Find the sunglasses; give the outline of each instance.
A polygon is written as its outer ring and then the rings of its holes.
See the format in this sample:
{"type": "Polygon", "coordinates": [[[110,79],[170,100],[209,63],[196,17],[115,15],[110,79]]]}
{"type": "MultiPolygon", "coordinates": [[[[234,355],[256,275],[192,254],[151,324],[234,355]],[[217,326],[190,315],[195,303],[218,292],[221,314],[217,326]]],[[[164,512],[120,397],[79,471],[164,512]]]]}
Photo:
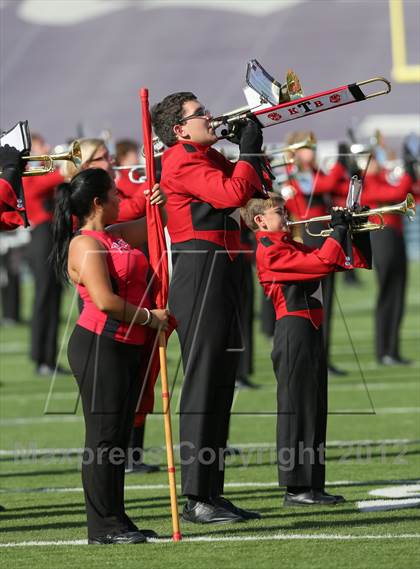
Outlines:
{"type": "Polygon", "coordinates": [[[202,108],[198,108],[194,113],[183,118],[180,122],[183,123],[188,120],[196,118],[206,118],[206,119],[211,117],[211,113],[208,109],[202,108]]]}

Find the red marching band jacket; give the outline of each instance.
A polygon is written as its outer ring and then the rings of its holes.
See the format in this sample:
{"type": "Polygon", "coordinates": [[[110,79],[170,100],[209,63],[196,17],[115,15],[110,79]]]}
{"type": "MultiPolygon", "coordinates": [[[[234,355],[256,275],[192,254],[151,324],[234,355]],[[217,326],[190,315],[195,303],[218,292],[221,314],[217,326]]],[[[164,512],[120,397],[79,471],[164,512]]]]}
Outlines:
{"type": "Polygon", "coordinates": [[[12,187],[7,180],[0,178],[0,231],[8,231],[13,230],[24,224],[23,217],[16,211],[17,205],[17,197],[12,187]]]}
{"type": "Polygon", "coordinates": [[[162,172],[161,185],[167,195],[168,229],[173,244],[193,240],[203,240],[212,242],[232,252],[241,249],[240,238],[240,221],[238,208],[244,205],[254,194],[263,188],[256,170],[247,162],[241,160],[233,164],[215,149],[195,143],[179,142],[164,152],[162,159],[162,172]]]}
{"type": "Polygon", "coordinates": [[[287,170],[289,178],[287,185],[293,190],[293,196],[286,200],[286,207],[289,213],[297,220],[307,219],[320,216],[326,215],[332,205],[344,205],[347,194],[350,179],[345,169],[341,164],[337,162],[328,173],[324,173],[320,170],[315,169],[312,171],[313,177],[313,183],[310,194],[305,194],[298,180],[294,174],[294,166],[288,166],[287,170]]]}
{"type": "Polygon", "coordinates": [[[123,222],[137,219],[146,215],[146,199],[143,191],[150,188],[147,182],[143,182],[138,184],[132,182],[128,176],[128,171],[118,171],[118,176],[116,180],[116,186],[120,200],[119,209],[119,214],[117,222],[123,222]]]}
{"type": "MultiPolygon", "coordinates": [[[[367,174],[364,180],[361,200],[361,204],[374,208],[398,203],[404,200],[408,192],[417,192],[416,198],[419,199],[419,188],[408,174],[404,174],[395,185],[390,184],[387,179],[386,173],[383,169],[379,174],[367,174]]],[[[403,216],[396,214],[385,214],[383,217],[385,225],[392,228],[401,234],[403,230],[403,216]]],[[[371,221],[376,222],[372,216],[371,221]]]]}
{"type": "Polygon", "coordinates": [[[351,244],[351,251],[346,251],[349,241],[347,232],[341,228],[336,228],[319,249],[310,248],[294,240],[288,232],[281,232],[258,231],[256,235],[257,241],[256,261],[258,278],[266,295],[272,299],[275,308],[277,320],[286,316],[296,316],[309,319],[316,329],[320,326],[323,320],[322,296],[320,280],[332,272],[356,268],[371,268],[371,261],[370,238],[366,234],[360,233],[354,236],[354,240],[351,244]]]}

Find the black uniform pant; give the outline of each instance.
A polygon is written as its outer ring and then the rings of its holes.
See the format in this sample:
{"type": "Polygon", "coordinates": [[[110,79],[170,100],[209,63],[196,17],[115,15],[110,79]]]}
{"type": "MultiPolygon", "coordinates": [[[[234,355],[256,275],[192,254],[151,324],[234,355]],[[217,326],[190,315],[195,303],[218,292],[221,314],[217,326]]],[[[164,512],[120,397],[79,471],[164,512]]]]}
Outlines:
{"type": "Polygon", "coordinates": [[[210,242],[194,240],[173,246],[173,275],[170,289],[169,306],[178,323],[177,332],[180,340],[184,372],[184,378],[180,406],[180,444],[182,489],[183,495],[213,497],[223,494],[224,472],[224,449],[226,445],[231,408],[241,346],[239,328],[239,317],[241,262],[238,257],[232,261],[224,249],[210,242]]]}
{"type": "Polygon", "coordinates": [[[20,270],[19,261],[21,261],[21,248],[10,248],[4,255],[0,255],[0,272],[1,270],[0,285],[2,309],[3,318],[12,320],[16,322],[20,322],[21,312],[21,297],[20,270]]]}
{"type": "Polygon", "coordinates": [[[400,357],[399,334],[404,311],[407,269],[407,261],[405,243],[403,234],[390,227],[386,227],[383,231],[371,232],[371,240],[374,266],[377,276],[379,288],[375,316],[376,355],[379,360],[385,355],[400,357]]]}
{"type": "Polygon", "coordinates": [[[46,364],[52,367],[56,366],[57,348],[57,341],[59,321],[60,304],[62,288],[56,277],[52,263],[48,259],[53,243],[52,226],[50,222],[45,222],[35,227],[31,233],[30,254],[31,262],[35,283],[35,291],[31,330],[31,357],[38,365],[46,364]]]}
{"type": "Polygon", "coordinates": [[[280,485],[293,486],[304,486],[314,488],[323,488],[325,483],[325,448],[327,417],[327,368],[322,333],[322,329],[315,329],[308,319],[294,316],[286,316],[276,322],[272,356],[273,366],[277,381],[277,402],[278,408],[277,435],[278,468],[280,485]]]}
{"type": "Polygon", "coordinates": [[[86,432],[82,469],[82,479],[87,513],[88,537],[92,538],[136,529],[125,513],[124,502],[124,488],[125,456],[134,419],[134,415],[141,387],[140,369],[142,353],[142,347],[122,343],[93,333],[80,326],[76,326],[69,341],[68,350],[68,358],[70,366],[78,384],[82,402],[86,432]]]}

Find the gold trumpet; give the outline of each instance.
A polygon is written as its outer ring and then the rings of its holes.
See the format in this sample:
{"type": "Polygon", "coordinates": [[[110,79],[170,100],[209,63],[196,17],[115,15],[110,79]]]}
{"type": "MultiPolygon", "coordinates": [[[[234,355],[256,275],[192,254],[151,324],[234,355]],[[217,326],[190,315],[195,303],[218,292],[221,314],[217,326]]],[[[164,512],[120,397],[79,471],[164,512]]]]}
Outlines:
{"type": "MultiPolygon", "coordinates": [[[[361,212],[350,212],[352,219],[363,218],[374,216],[379,217],[380,223],[375,223],[367,221],[353,227],[352,232],[357,233],[380,230],[384,229],[385,225],[383,215],[388,214],[396,214],[405,215],[411,222],[414,218],[416,213],[416,206],[414,198],[412,194],[408,193],[404,201],[396,204],[371,209],[361,212]]],[[[303,225],[308,235],[315,237],[327,237],[332,233],[333,229],[329,228],[316,233],[310,231],[310,224],[317,222],[327,222],[331,220],[332,215],[326,215],[312,218],[307,220],[295,221],[288,221],[286,226],[291,227],[299,225],[303,225]]]]}
{"type": "Polygon", "coordinates": [[[40,167],[36,167],[29,170],[25,170],[22,175],[22,176],[26,177],[46,174],[54,170],[54,161],[70,161],[78,168],[80,168],[82,161],[82,156],[79,142],[76,139],[71,145],[68,151],[62,153],[49,155],[29,156],[23,156],[22,160],[29,162],[32,161],[43,162],[44,166],[40,167]]]}

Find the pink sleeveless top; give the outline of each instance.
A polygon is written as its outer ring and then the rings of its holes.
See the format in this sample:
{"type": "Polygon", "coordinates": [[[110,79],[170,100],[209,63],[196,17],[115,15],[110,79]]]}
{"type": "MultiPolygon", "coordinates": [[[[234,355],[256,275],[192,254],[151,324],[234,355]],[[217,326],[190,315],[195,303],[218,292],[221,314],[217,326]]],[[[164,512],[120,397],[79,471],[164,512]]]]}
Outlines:
{"type": "MultiPolygon", "coordinates": [[[[79,234],[91,236],[101,243],[106,250],[106,259],[112,286],[113,292],[129,303],[141,308],[151,308],[151,302],[147,290],[147,276],[149,265],[146,256],[139,250],[133,248],[121,238],[113,236],[103,231],[82,230],[79,234]]],[[[146,327],[116,320],[98,309],[93,302],[85,286],[79,283],[76,287],[83,302],[83,309],[76,324],[99,335],[105,336],[124,343],[139,345],[145,343],[147,331],[146,327]]]]}

